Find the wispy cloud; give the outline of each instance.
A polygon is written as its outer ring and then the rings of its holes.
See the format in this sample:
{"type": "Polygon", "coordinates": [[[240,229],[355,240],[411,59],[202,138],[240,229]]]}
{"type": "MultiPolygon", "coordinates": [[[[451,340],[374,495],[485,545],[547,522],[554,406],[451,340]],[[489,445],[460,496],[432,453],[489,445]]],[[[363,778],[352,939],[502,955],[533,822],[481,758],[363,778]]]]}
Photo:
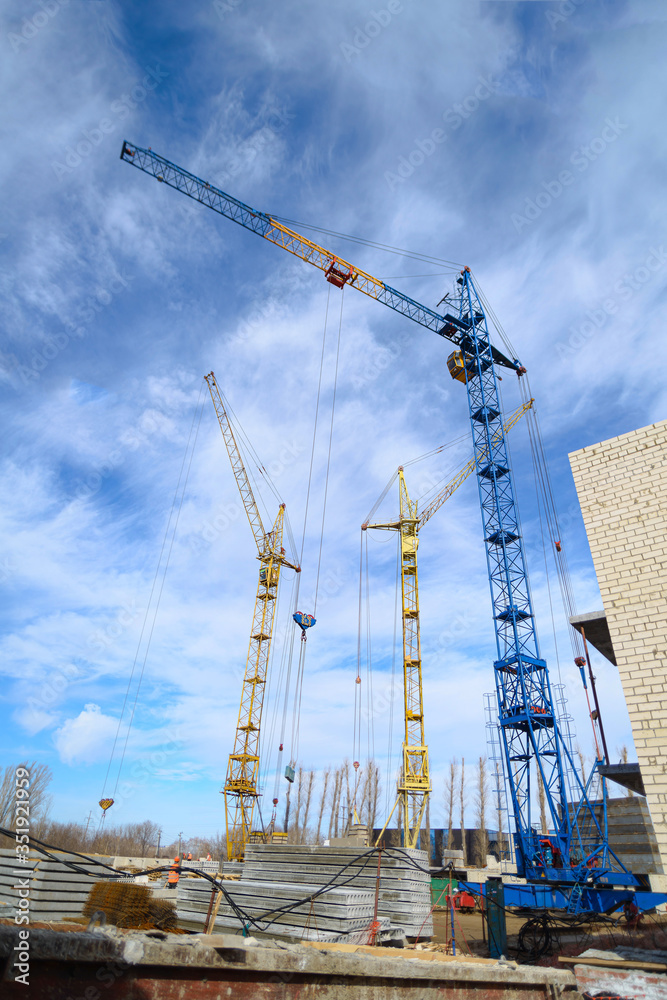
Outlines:
{"type": "MultiPolygon", "coordinates": [[[[346,288],[327,509],[320,561],[320,534],[340,297],[319,272],[119,161],[122,138],[150,147],[260,210],[325,228],[311,237],[433,307],[450,287],[457,261],[470,264],[529,370],[560,505],[568,514],[566,539],[582,608],[596,600],[596,587],[565,456],[569,450],[664,417],[664,269],[640,270],[664,239],[661,118],[665,19],[660,6],[633,0],[615,7],[586,3],[557,25],[544,16],[557,4],[457,2],[424,10],[413,4],[308,8],[296,0],[161,5],[10,0],[2,14],[1,173],[6,199],[0,239],[3,340],[0,368],[6,434],[0,481],[1,643],[6,754],[26,745],[55,768],[59,816],[95,802],[133,663],[204,373],[214,369],[249,438],[276,480],[300,547],[306,491],[312,489],[299,594],[309,603],[320,566],[319,622],[310,635],[301,709],[300,760],[316,767],[350,754],[357,652],[360,525],[396,466],[468,431],[465,391],[445,371],[448,343],[346,288]],[[309,470],[322,334],[330,292],[320,425],[311,480],[309,470]],[[433,266],[341,239],[344,232],[388,246],[412,248],[441,261],[433,266]],[[627,274],[640,286],[626,302],[615,286],[627,274]]],[[[182,744],[122,806],[123,817],[141,819],[149,807],[167,828],[186,806],[213,830],[221,825],[219,788],[232,742],[257,580],[257,558],[212,407],[204,395],[204,409],[139,699],[127,766],[168,742],[164,727],[177,726],[182,744]]],[[[485,752],[482,691],[492,689],[493,634],[475,485],[466,483],[426,529],[421,550],[424,667],[432,766],[438,782],[450,757],[485,752]]],[[[385,692],[391,668],[396,550],[370,541],[372,645],[377,692],[385,692]]],[[[527,439],[518,426],[512,444],[543,643],[554,658],[527,439]]],[[[276,694],[283,652],[290,645],[290,575],[286,572],[267,711],[266,754],[275,755],[282,708],[276,694]]],[[[560,659],[579,726],[585,728],[561,613],[557,630],[560,659]]],[[[611,677],[604,691],[619,743],[631,743],[621,694],[611,677]]],[[[387,708],[374,714],[377,757],[387,754],[387,708]]],[[[275,516],[278,500],[261,485],[263,515],[275,516]]],[[[503,380],[506,409],[516,406],[517,387],[503,380]]]]}

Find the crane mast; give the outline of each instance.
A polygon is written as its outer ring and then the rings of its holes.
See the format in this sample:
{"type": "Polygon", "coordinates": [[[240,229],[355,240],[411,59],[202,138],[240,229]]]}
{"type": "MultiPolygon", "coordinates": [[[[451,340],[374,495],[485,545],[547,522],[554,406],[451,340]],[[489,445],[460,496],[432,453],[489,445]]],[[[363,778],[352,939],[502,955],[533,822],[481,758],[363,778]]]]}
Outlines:
{"type": "Polygon", "coordinates": [[[404,719],[404,738],[402,746],[402,765],[397,788],[398,796],[378,838],[379,843],[396,809],[400,804],[405,833],[405,847],[418,847],[421,826],[431,788],[429,772],[428,748],[425,737],[422,682],[418,577],[417,573],[418,523],[416,507],[409,495],[402,466],[398,469],[400,514],[399,521],[385,524],[363,524],[362,529],[391,529],[399,531],[400,545],[402,612],[404,719]]]}
{"type": "MultiPolygon", "coordinates": [[[[526,370],[517,359],[508,358],[490,343],[485,310],[467,266],[458,277],[457,307],[443,316],[300,235],[267,214],[255,210],[148,149],[124,142],[120,153],[123,160],[320,269],[328,282],[338,287],[351,286],[452,342],[458,349],[447,359],[451,375],[466,385],[493,612],[497,657],[494,663],[499,724],[505,773],[513,807],[517,869],[531,883],[549,882],[569,888],[571,909],[601,907],[608,886],[644,887],[640,877],[632,875],[608,847],[605,790],[600,804],[593,802],[590,794],[597,771],[597,761],[586,783],[580,779],[571,754],[560,733],[552,697],[546,661],[540,656],[510,467],[502,423],[496,366],[501,366],[522,375],[526,370]],[[533,829],[533,801],[537,773],[543,783],[552,831],[545,840],[533,829]]],[[[254,801],[257,787],[243,777],[240,784],[254,801]]],[[[274,552],[274,568],[288,564],[274,552]]]]}
{"type": "Polygon", "coordinates": [[[232,468],[258,550],[259,574],[250,637],[243,678],[241,698],[233,750],[229,757],[224,787],[227,849],[227,860],[241,860],[252,831],[252,819],[258,794],[259,748],[262,711],[281,566],[286,566],[300,572],[299,568],[286,559],[282,543],[285,505],[281,504],[271,530],[265,532],[249,479],[213,371],[205,376],[229,456],[232,468]]]}
{"type": "Polygon", "coordinates": [[[490,345],[486,314],[467,267],[459,277],[459,320],[467,331],[462,351],[449,356],[450,375],[466,384],[494,623],[497,657],[494,668],[500,734],[504,757],[505,776],[510,789],[515,826],[515,846],[518,871],[530,880],[549,879],[579,886],[594,873],[604,878],[615,867],[614,880],[621,883],[633,878],[609,851],[604,820],[588,797],[590,781],[584,787],[570,758],[569,775],[578,794],[574,805],[568,801],[565,769],[569,751],[559,732],[546,662],[540,654],[506,441],[502,425],[498,381],[490,345]],[[538,775],[543,785],[552,836],[544,838],[533,827],[534,794],[538,775]]]}
{"type": "MultiPolygon", "coordinates": [[[[404,734],[402,766],[396,802],[378,838],[378,844],[397,806],[401,806],[405,830],[405,847],[418,847],[421,826],[431,790],[428,754],[424,723],[417,554],[420,530],[442,506],[475,469],[474,457],[461,470],[431,501],[420,514],[409,495],[403,467],[398,468],[399,492],[399,520],[389,523],[365,523],[361,529],[386,529],[399,531],[400,536],[403,651],[404,675],[404,734]]],[[[505,423],[504,429],[507,433],[533,404],[532,399],[520,406],[505,423]]]]}

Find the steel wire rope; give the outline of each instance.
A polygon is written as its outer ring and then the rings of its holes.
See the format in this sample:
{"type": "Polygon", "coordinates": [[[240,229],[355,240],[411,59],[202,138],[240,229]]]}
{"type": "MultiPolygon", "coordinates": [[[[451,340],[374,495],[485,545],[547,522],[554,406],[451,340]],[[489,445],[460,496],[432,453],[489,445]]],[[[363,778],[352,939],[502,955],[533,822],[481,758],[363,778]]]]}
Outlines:
{"type": "MultiPolygon", "coordinates": [[[[341,291],[341,299],[337,340],[331,408],[331,412],[325,481],[316,578],[313,608],[313,615],[316,616],[318,599],[324,534],[328,494],[337,391],[344,299],[344,287],[341,291]]],[[[294,754],[297,758],[300,739],[300,729],[301,711],[307,642],[303,641],[300,646],[299,668],[295,687],[294,724],[292,741],[295,748],[294,754]]]]}
{"type": "Polygon", "coordinates": [[[323,541],[328,493],[332,447],[335,413],[340,352],[344,298],[344,286],[341,290],[341,302],[337,342],[331,410],[331,414],[325,482],[319,549],[316,583],[313,614],[315,614],[317,606],[323,541]]]}
{"type": "Polygon", "coordinates": [[[387,495],[391,487],[398,476],[398,471],[395,471],[380,495],[379,499],[377,500],[364,521],[365,524],[369,523],[378,508],[387,495]]]}
{"type": "Polygon", "coordinates": [[[237,435],[247,452],[252,458],[258,472],[266,482],[270,490],[278,501],[282,504],[282,498],[266,467],[260,458],[238,417],[225,394],[220,391],[226,410],[233,420],[233,425],[237,432],[237,435]]]}
{"type": "MultiPolygon", "coordinates": [[[[520,509],[516,492],[516,478],[512,476],[513,481],[512,485],[514,496],[514,511],[516,520],[518,536],[523,539],[523,534],[520,509]]],[[[525,546],[522,543],[522,556],[523,570],[527,596],[532,611],[533,600],[526,562],[525,546]]],[[[513,469],[513,464],[509,436],[503,433],[503,436],[510,470],[513,469]]],[[[505,409],[502,386],[498,383],[498,392],[501,410],[501,415],[500,420],[503,421],[504,417],[505,409]]],[[[532,618],[532,625],[535,638],[536,652],[539,648],[539,635],[536,621],[534,615],[532,618]]],[[[503,425],[501,421],[501,430],[503,425]]]]}
{"type": "Polygon", "coordinates": [[[317,430],[319,414],[326,339],[331,286],[329,285],[327,291],[327,295],[321,353],[320,364],[313,431],[309,469],[308,483],[306,497],[302,535],[300,553],[300,565],[302,565],[309,508],[317,430]]]}
{"type": "Polygon", "coordinates": [[[551,588],[550,576],[547,556],[542,506],[542,499],[539,492],[538,479],[534,453],[533,454],[533,474],[538,515],[540,527],[540,533],[542,544],[542,549],[545,572],[545,579],[549,601],[550,613],[556,658],[557,670],[560,684],[562,684],[562,677],[557,635],[551,588]]]}
{"type": "MultiPolygon", "coordinates": [[[[252,458],[258,474],[267,485],[270,491],[280,504],[284,503],[282,496],[266,467],[261,460],[244,428],[226,396],[219,390],[223,399],[226,409],[233,419],[233,428],[236,432],[240,443],[246,451],[252,458]]],[[[246,462],[246,469],[254,487],[254,492],[263,506],[268,524],[272,523],[272,516],[265,501],[261,490],[258,485],[258,481],[250,463],[246,462]]],[[[285,523],[293,559],[296,560],[296,546],[287,510],[285,508],[285,523]]]]}
{"type": "MultiPolygon", "coordinates": [[[[316,440],[320,406],[329,310],[331,288],[329,284],[327,292],[320,361],[320,367],[318,381],[309,470],[299,562],[302,566],[309,510],[316,440]]],[[[300,648],[297,676],[295,682],[291,737],[291,759],[294,764],[297,757],[297,707],[300,703],[299,691],[304,657],[304,651],[300,648]]],[[[299,594],[301,581],[299,580],[295,597],[294,612],[296,613],[298,609],[299,594]]]]}
{"type": "MultiPolygon", "coordinates": [[[[174,512],[182,475],[185,465],[197,413],[200,406],[203,389],[203,382],[202,382],[190,429],[188,439],[184,453],[171,507],[160,551],[147,606],[126,690],[104,780],[101,798],[103,799],[109,777],[127,703],[143,637],[147,622],[150,608],[158,577],[163,554],[166,544],[170,525],[174,512]]],[[[105,817],[105,811],[103,811],[100,827],[105,817]]]]}
{"type": "Polygon", "coordinates": [[[370,586],[368,560],[368,533],[365,532],[365,566],[366,588],[366,661],[367,683],[366,701],[368,718],[367,735],[367,755],[369,763],[374,760],[375,754],[374,723],[373,701],[374,703],[373,688],[372,652],[371,614],[370,599],[370,586]]]}
{"type": "MultiPolygon", "coordinates": [[[[265,701],[270,707],[270,720],[267,735],[265,727],[261,729],[259,746],[260,766],[260,786],[264,787],[267,782],[273,756],[271,748],[275,746],[274,739],[280,698],[277,693],[281,691],[285,664],[285,653],[288,647],[285,634],[282,637],[280,663],[277,677],[274,682],[275,673],[276,637],[272,642],[267,673],[268,681],[265,692],[265,701]],[[264,750],[267,745],[269,749],[266,755],[264,750]]],[[[284,609],[284,590],[281,580],[278,588],[274,620],[280,623],[282,613],[284,609]]],[[[296,579],[296,573],[292,580],[292,592],[290,596],[288,605],[291,610],[296,579]]]]}
{"type": "MultiPolygon", "coordinates": [[[[332,887],[346,885],[363,873],[373,856],[381,850],[385,857],[402,859],[407,865],[431,877],[431,869],[423,866],[403,848],[394,847],[388,848],[371,847],[350,859],[345,865],[314,893],[304,899],[264,913],[252,918],[242,910],[229,894],[223,884],[205,872],[188,866],[179,866],[179,872],[191,872],[205,879],[222,891],[234,912],[238,911],[241,922],[245,919],[247,924],[256,923],[265,916],[276,913],[289,911],[310,902],[332,887]],[[355,863],[363,860],[364,864],[348,878],[342,881],[338,881],[346,870],[355,863]]],[[[50,844],[28,835],[29,843],[36,850],[50,859],[59,862],[79,874],[90,875],[90,872],[70,861],[50,855],[49,850],[62,851],[58,846],[50,844]]],[[[76,856],[108,873],[101,876],[110,879],[121,879],[127,876],[98,859],[75,851],[70,850],[64,853],[76,856]]],[[[168,871],[173,865],[166,865],[147,869],[134,874],[135,876],[160,871],[168,871]]],[[[0,827],[0,834],[16,841],[17,831],[0,827]]],[[[568,926],[581,926],[589,922],[589,916],[583,915],[579,921],[568,921],[568,926]]],[[[473,895],[484,898],[484,894],[467,883],[460,882],[473,895]]],[[[444,873],[452,869],[452,862],[440,869],[444,873]]],[[[508,913],[508,908],[495,903],[498,908],[508,913]]],[[[600,915],[596,913],[596,919],[600,920],[600,915]]]]}
{"type": "Polygon", "coordinates": [[[475,287],[479,298],[499,335],[506,349],[510,355],[510,359],[513,360],[518,356],[507,334],[481,288],[476,275],[471,270],[471,274],[475,283],[475,287]]]}
{"type": "MultiPolygon", "coordinates": [[[[270,745],[276,745],[273,743],[280,705],[280,693],[284,688],[286,695],[289,690],[289,682],[291,671],[291,651],[293,647],[294,635],[294,629],[290,628],[284,637],[278,681],[277,685],[273,720],[271,726],[270,745]]],[[[279,797],[279,789],[282,761],[282,756],[284,744],[284,736],[286,712],[286,698],[283,704],[283,714],[280,733],[279,746],[276,756],[276,764],[274,782],[274,799],[279,797]]],[[[294,596],[296,589],[297,578],[296,573],[292,583],[292,589],[289,606],[290,610],[294,605],[294,596]]]]}
{"type": "Polygon", "coordinates": [[[362,598],[363,576],[363,530],[360,537],[359,576],[358,611],[357,659],[356,666],[353,731],[353,761],[357,761],[360,755],[361,733],[361,655],[362,633],[362,598]]]}
{"type": "Polygon", "coordinates": [[[407,250],[356,236],[342,233],[313,225],[280,217],[272,214],[271,218],[286,225],[294,225],[302,229],[307,229],[324,235],[341,239],[385,252],[426,263],[443,264],[443,273],[459,270],[463,265],[459,263],[414,251],[407,250]]]}
{"type": "Polygon", "coordinates": [[[124,744],[113,794],[116,794],[127,749],[130,734],[136,710],[140,690],[156,623],[167,573],[170,562],[177,530],[197,441],[203,410],[203,404],[200,409],[197,425],[182,490],[166,560],[149,633],[137,686],[132,710],[124,744]]]}
{"type": "MultiPolygon", "coordinates": [[[[533,415],[535,442],[544,498],[545,508],[551,523],[550,532],[555,555],[556,567],[565,611],[568,618],[576,615],[576,607],[567,556],[562,548],[559,518],[551,481],[549,468],[539,424],[539,417],[536,411],[533,415]],[[561,543],[561,549],[559,552],[557,543],[561,543]]],[[[575,656],[583,653],[583,643],[579,634],[575,629],[570,629],[570,638],[575,656]]],[[[532,424],[529,420],[529,431],[532,424]]]]}
{"type": "Polygon", "coordinates": [[[469,440],[469,432],[466,432],[448,442],[433,449],[425,453],[403,463],[403,469],[429,458],[469,440]]]}
{"type": "MultiPolygon", "coordinates": [[[[439,446],[413,459],[408,460],[401,465],[404,469],[434,456],[444,451],[448,450],[457,446],[465,441],[469,440],[469,432],[466,432],[449,442],[439,446]]],[[[398,471],[395,471],[386,485],[364,521],[364,523],[370,522],[378,508],[386,497],[393,484],[398,476],[398,471]]],[[[430,491],[429,489],[423,496],[427,496],[430,491]]],[[[419,497],[417,503],[424,498],[419,497]]]]}
{"type": "Polygon", "coordinates": [[[401,536],[397,531],[397,549],[395,583],[394,617],[391,674],[388,742],[386,776],[385,807],[385,815],[388,815],[389,807],[389,791],[392,768],[393,750],[393,726],[396,658],[396,648],[398,613],[398,600],[401,552],[401,536]]]}

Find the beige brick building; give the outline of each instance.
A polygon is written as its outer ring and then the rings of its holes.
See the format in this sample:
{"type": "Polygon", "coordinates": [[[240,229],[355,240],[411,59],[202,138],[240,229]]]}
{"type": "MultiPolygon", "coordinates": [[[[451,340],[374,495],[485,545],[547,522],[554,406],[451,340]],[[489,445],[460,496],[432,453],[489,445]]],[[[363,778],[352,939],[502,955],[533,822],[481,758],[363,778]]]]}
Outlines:
{"type": "Polygon", "coordinates": [[[665,872],[667,872],[667,421],[661,422],[573,452],[569,457],[627,705],[647,799],[665,872]]]}

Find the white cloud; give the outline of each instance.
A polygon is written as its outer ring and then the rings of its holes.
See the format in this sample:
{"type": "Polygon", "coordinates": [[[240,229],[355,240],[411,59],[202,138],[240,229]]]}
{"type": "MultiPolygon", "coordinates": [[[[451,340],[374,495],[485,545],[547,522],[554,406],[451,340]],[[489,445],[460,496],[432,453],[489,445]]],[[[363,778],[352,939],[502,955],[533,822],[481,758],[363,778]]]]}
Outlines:
{"type": "Polygon", "coordinates": [[[53,739],[61,761],[68,765],[102,763],[108,754],[118,725],[117,719],[104,715],[99,705],[91,703],[86,705],[77,717],[65,720],[61,727],[55,731],[53,739]]]}
{"type": "MultiPolygon", "coordinates": [[[[324,316],[330,292],[326,362],[301,583],[301,601],[311,602],[316,579],[340,297],[319,272],[119,161],[121,137],[153,148],[263,210],[470,264],[530,371],[560,507],[568,511],[565,539],[582,610],[599,600],[565,455],[575,448],[664,417],[664,275],[660,270],[566,358],[557,351],[628,270],[634,271],[664,231],[661,116],[665,95],[660,6],[631,1],[621,13],[583,5],[553,32],[538,5],[456,2],[405,10],[348,63],[340,50],[361,23],[360,5],[240,4],[222,22],[210,3],[193,13],[180,5],[147,3],[145,20],[129,31],[122,9],[109,3],[69,5],[0,68],[10,96],[0,111],[1,125],[17,139],[0,148],[0,169],[7,195],[0,254],[6,254],[2,411],[11,432],[0,471],[0,578],[5,598],[0,640],[11,738],[30,733],[37,753],[60,752],[59,773],[95,761],[94,795],[137,651],[141,670],[148,631],[139,639],[203,374],[213,368],[263,462],[280,466],[275,478],[300,547],[324,316]],[[606,116],[620,116],[629,128],[518,234],[510,218],[596,136],[606,116]],[[169,75],[120,122],[109,109],[159,59],[169,75]],[[392,192],[383,176],[439,127],[448,137],[392,192]],[[115,128],[61,180],[51,166],[110,114],[115,128]],[[452,130],[442,115],[473,95],[481,76],[499,86],[452,130]],[[292,116],[271,141],[259,141],[267,113],[276,106],[292,116]],[[150,19],[171,27],[174,48],[157,40],[150,19]],[[177,39],[181,29],[193,40],[187,52],[177,39]]],[[[310,636],[302,705],[300,757],[319,766],[350,754],[357,640],[359,526],[397,465],[469,430],[464,390],[445,373],[448,343],[349,289],[345,292],[336,416],[321,571],[331,590],[310,636]]],[[[133,758],[172,721],[182,728],[185,744],[167,770],[214,812],[208,782],[220,782],[231,747],[257,578],[256,555],[206,388],[198,439],[138,701],[139,731],[128,752],[133,758]]],[[[486,750],[481,692],[492,687],[493,637],[475,486],[471,479],[425,529],[420,550],[423,650],[432,768],[439,780],[452,754],[473,758],[486,750]]],[[[312,236],[370,271],[433,306],[451,281],[451,272],[331,237],[312,236]]],[[[376,691],[387,683],[393,628],[394,547],[369,540],[376,691]]],[[[527,436],[518,426],[511,438],[542,641],[551,654],[550,605],[542,574],[527,436]]],[[[614,743],[628,742],[629,724],[618,685],[604,683],[614,743]]],[[[265,718],[274,724],[274,755],[283,702],[269,694],[265,718]]],[[[26,12],[16,0],[3,13],[8,31],[20,27],[26,12]]],[[[376,719],[376,754],[385,753],[389,712],[376,719]]],[[[576,673],[564,668],[583,734],[576,673]]],[[[561,614],[557,632],[563,665],[569,643],[561,614]]],[[[506,410],[517,405],[514,382],[503,381],[506,410]]],[[[273,664],[275,692],[285,646],[277,641],[273,664]]],[[[288,621],[291,578],[286,573],[281,625],[288,621]]],[[[160,806],[178,814],[180,791],[160,806]]],[[[266,490],[267,521],[278,501],[266,490]]]]}

